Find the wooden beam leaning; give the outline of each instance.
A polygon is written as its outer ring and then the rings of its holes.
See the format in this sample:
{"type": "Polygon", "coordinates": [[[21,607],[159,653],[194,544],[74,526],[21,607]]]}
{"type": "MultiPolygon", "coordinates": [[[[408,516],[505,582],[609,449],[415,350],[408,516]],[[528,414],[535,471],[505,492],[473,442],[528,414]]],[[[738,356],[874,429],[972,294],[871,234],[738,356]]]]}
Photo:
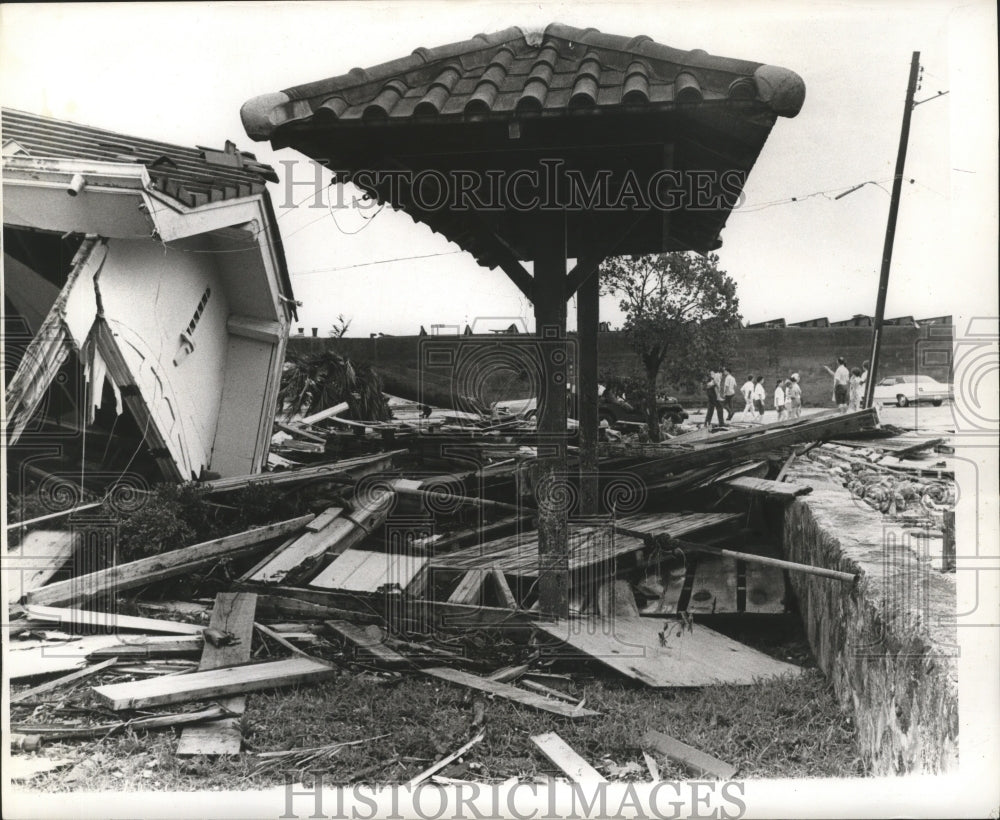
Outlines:
{"type": "MultiPolygon", "coordinates": [[[[198,671],[205,671],[249,661],[250,657],[256,600],[255,593],[218,593],[208,627],[233,636],[232,642],[226,645],[216,646],[206,640],[198,671]]],[[[182,731],[175,754],[182,756],[201,754],[212,755],[239,754],[242,746],[242,737],[238,717],[245,711],[246,701],[244,696],[238,695],[220,700],[219,705],[231,712],[232,716],[186,728],[182,731]]]]}
{"type": "Polygon", "coordinates": [[[62,605],[117,590],[124,590],[177,576],[220,560],[250,551],[272,539],[286,536],[301,529],[314,518],[312,514],[273,524],[113,567],[43,587],[27,594],[28,604],[62,605]]]}

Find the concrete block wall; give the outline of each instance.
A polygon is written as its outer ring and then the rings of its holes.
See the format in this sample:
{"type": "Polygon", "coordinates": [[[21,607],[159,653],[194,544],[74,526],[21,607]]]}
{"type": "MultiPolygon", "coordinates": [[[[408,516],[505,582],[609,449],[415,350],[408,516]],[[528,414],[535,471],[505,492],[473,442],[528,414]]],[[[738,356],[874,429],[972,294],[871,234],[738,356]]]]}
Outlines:
{"type": "MultiPolygon", "coordinates": [[[[869,355],[872,335],[870,327],[844,327],[840,328],[802,328],[746,329],[740,331],[736,351],[728,363],[741,384],[747,374],[764,375],[769,392],[777,378],[799,372],[805,406],[830,406],[833,381],[822,365],[834,367],[838,356],[845,356],[850,366],[859,366],[869,355]]],[[[430,376],[419,367],[421,343],[460,345],[469,341],[469,337],[423,337],[411,336],[332,339],[292,336],[289,348],[300,351],[315,350],[333,347],[356,361],[367,361],[376,366],[386,383],[386,390],[410,396],[423,378],[425,398],[435,403],[448,402],[450,383],[436,374],[430,376]]],[[[883,375],[921,372],[943,381],[951,381],[952,326],[892,327],[885,327],[880,370],[883,375]]],[[[623,333],[609,332],[599,334],[599,371],[643,377],[638,357],[630,348],[623,333]]],[[[685,390],[684,386],[662,383],[664,390],[691,404],[700,405],[703,399],[701,391],[685,390]]],[[[507,387],[508,395],[494,398],[520,398],[521,386],[513,382],[507,387]]],[[[473,343],[502,344],[505,337],[473,337],[473,343]]]]}
{"type": "Polygon", "coordinates": [[[785,508],[782,537],[784,553],[788,560],[861,574],[856,588],[838,581],[799,573],[790,573],[805,629],[819,666],[830,681],[843,707],[852,711],[856,725],[859,752],[873,774],[942,773],[958,768],[958,724],[957,647],[954,627],[946,623],[956,612],[954,575],[940,573],[918,557],[902,531],[886,526],[881,515],[850,496],[846,489],[799,470],[788,478],[812,485],[814,491],[785,508]]]}

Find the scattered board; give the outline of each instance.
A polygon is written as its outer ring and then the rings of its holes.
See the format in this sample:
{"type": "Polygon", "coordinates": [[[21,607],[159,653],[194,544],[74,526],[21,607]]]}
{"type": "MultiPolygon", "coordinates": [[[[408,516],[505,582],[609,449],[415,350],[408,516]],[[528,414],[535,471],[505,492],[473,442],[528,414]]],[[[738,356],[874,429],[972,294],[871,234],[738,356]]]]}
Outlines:
{"type": "Polygon", "coordinates": [[[569,777],[575,783],[606,782],[605,778],[598,773],[589,763],[578,754],[556,733],[551,732],[545,734],[530,736],[532,741],[548,759],[569,777]]]}
{"type": "Polygon", "coordinates": [[[405,554],[349,549],[341,554],[325,569],[309,582],[309,586],[326,589],[373,592],[386,585],[397,585],[404,591],[425,571],[429,560],[425,557],[405,554]]]}
{"type": "Polygon", "coordinates": [[[144,632],[164,633],[182,635],[200,635],[204,627],[198,625],[176,621],[129,616],[97,611],[26,604],[25,611],[31,619],[54,622],[64,626],[70,625],[89,627],[98,627],[104,630],[134,630],[144,632]]]}
{"type": "Polygon", "coordinates": [[[689,633],[679,622],[648,618],[624,619],[577,618],[563,621],[533,621],[535,626],[581,653],[651,687],[690,687],[717,684],[751,685],[759,680],[787,674],[801,674],[801,668],[772,658],[697,623],[689,633]],[[661,643],[661,631],[665,629],[664,639],[661,643]]]}
{"type": "Polygon", "coordinates": [[[648,730],[641,740],[642,747],[651,748],[670,759],[683,765],[696,777],[712,776],[724,780],[731,780],[736,773],[737,768],[729,764],[656,730],[648,730]]]}
{"type": "Polygon", "coordinates": [[[148,680],[113,684],[93,688],[100,699],[114,710],[133,709],[191,701],[211,699],[310,682],[316,682],[335,676],[337,671],[326,664],[308,658],[295,657],[284,660],[216,669],[179,676],[169,676],[148,680]]]}

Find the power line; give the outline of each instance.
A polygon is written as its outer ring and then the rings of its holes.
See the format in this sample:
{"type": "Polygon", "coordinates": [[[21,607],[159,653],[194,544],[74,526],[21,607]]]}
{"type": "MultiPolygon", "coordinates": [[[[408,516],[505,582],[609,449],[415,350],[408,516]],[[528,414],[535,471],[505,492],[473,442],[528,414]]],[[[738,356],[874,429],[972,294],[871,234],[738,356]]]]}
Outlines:
{"type": "Polygon", "coordinates": [[[299,276],[353,269],[362,267],[393,263],[398,262],[430,258],[465,253],[461,250],[452,251],[402,257],[365,262],[342,266],[318,268],[304,271],[291,271],[290,275],[295,276],[299,276]]]}

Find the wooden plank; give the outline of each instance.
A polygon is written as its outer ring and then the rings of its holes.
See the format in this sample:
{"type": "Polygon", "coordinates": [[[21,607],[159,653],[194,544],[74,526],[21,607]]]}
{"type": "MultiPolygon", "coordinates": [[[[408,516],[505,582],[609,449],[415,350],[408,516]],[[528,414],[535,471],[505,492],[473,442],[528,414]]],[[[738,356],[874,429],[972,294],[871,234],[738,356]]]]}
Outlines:
{"type": "Polygon", "coordinates": [[[416,785],[454,761],[458,759],[474,746],[483,740],[485,736],[485,732],[481,732],[461,747],[455,752],[443,758],[408,781],[406,785],[411,788],[416,785]]]}
{"type": "Polygon", "coordinates": [[[475,568],[467,570],[448,599],[449,603],[474,605],[480,603],[487,570],[480,568],[475,568]]]}
{"type": "Polygon", "coordinates": [[[785,607],[784,603],[785,591],[784,575],[781,569],[758,564],[746,564],[746,600],[745,609],[746,613],[765,614],[781,614],[785,612],[785,607]]]}
{"type": "Polygon", "coordinates": [[[597,602],[598,613],[606,618],[618,617],[623,618],[639,618],[639,611],[629,583],[623,580],[613,580],[601,584],[598,591],[597,602]]]}
{"type": "Polygon", "coordinates": [[[509,585],[503,572],[495,568],[490,571],[490,578],[502,606],[505,606],[511,609],[516,609],[518,605],[515,597],[509,585]]]}
{"type": "Polygon", "coordinates": [[[421,670],[423,674],[463,686],[492,694],[520,704],[570,718],[577,718],[599,715],[595,711],[563,702],[550,699],[534,693],[525,691],[513,686],[477,676],[468,672],[442,667],[433,667],[421,670]]]}
{"type": "Polygon", "coordinates": [[[737,568],[735,559],[716,556],[704,555],[698,557],[694,573],[694,579],[687,611],[693,614],[713,614],[734,613],[738,612],[737,601],[737,568]]]}
{"type": "Polygon", "coordinates": [[[25,605],[25,613],[32,619],[57,623],[63,626],[71,625],[102,628],[108,630],[132,630],[148,632],[173,634],[200,635],[204,627],[199,625],[162,619],[147,618],[73,608],[53,607],[30,604],[25,605]]]}
{"type": "Polygon", "coordinates": [[[309,586],[319,588],[374,592],[385,585],[396,585],[405,591],[425,569],[429,561],[426,557],[400,553],[390,553],[361,550],[347,550],[336,558],[332,563],[310,582],[309,586]]]}
{"type": "Polygon", "coordinates": [[[531,736],[531,740],[547,758],[574,782],[579,783],[606,782],[605,778],[598,773],[589,763],[578,754],[555,732],[531,736]]]}
{"type": "Polygon", "coordinates": [[[128,682],[97,687],[93,690],[104,703],[114,710],[134,709],[199,700],[205,700],[304,683],[320,681],[337,675],[335,669],[316,660],[296,657],[278,661],[221,668],[179,676],[169,676],[142,681],[128,682]]]}
{"type": "Polygon", "coordinates": [[[305,527],[306,531],[311,532],[319,532],[333,522],[343,511],[343,507],[329,507],[321,513],[305,527]]]}
{"type": "Polygon", "coordinates": [[[252,484],[264,486],[286,486],[307,481],[318,481],[325,477],[340,477],[347,475],[356,478],[376,472],[382,472],[390,467],[393,458],[409,453],[405,448],[371,455],[367,455],[325,464],[293,470],[243,475],[199,483],[198,487],[209,494],[237,490],[252,484]]]}
{"type": "MultiPolygon", "coordinates": [[[[219,592],[216,597],[208,628],[233,636],[232,643],[216,647],[206,639],[198,672],[207,671],[243,663],[250,659],[257,596],[251,592],[219,592]]],[[[182,732],[175,752],[178,756],[240,754],[242,743],[240,717],[246,709],[246,699],[241,694],[220,700],[221,706],[231,712],[233,716],[185,728],[182,732]]]]}
{"type": "Polygon", "coordinates": [[[191,635],[179,638],[168,636],[134,636],[129,641],[97,649],[88,655],[89,660],[116,657],[121,661],[131,661],[162,657],[173,657],[198,654],[203,650],[204,639],[200,636],[191,635]]]}
{"type": "Polygon", "coordinates": [[[659,619],[619,619],[608,621],[598,618],[575,618],[561,621],[534,621],[537,627],[575,650],[651,687],[688,687],[718,684],[750,685],[762,678],[801,673],[801,668],[769,657],[697,623],[690,632],[682,628],[679,622],[663,622],[659,619]]]}
{"type": "MultiPolygon", "coordinates": [[[[411,661],[386,645],[381,637],[375,637],[371,632],[345,621],[328,620],[324,623],[332,630],[358,648],[373,656],[378,660],[391,665],[412,665],[411,661]]],[[[378,628],[373,626],[373,630],[378,628]]]]}
{"type": "Polygon", "coordinates": [[[181,575],[224,558],[250,551],[273,538],[283,537],[304,527],[315,516],[308,515],[269,525],[117,566],[46,586],[29,594],[27,602],[34,604],[59,605],[113,591],[117,592],[181,575]]]}
{"type": "Polygon", "coordinates": [[[90,677],[117,663],[118,657],[113,657],[105,661],[71,673],[65,676],[44,683],[11,696],[9,703],[19,703],[24,701],[31,700],[40,695],[60,688],[64,686],[90,677]]]}
{"type": "Polygon", "coordinates": [[[724,486],[752,495],[760,495],[770,498],[780,498],[784,500],[789,500],[811,493],[812,487],[791,482],[773,481],[761,478],[745,477],[739,477],[724,482],[724,486]]]}
{"type": "Polygon", "coordinates": [[[656,730],[648,730],[641,739],[642,746],[653,749],[671,760],[683,764],[695,777],[715,777],[722,780],[731,780],[735,775],[738,768],[656,730]]]}
{"type": "Polygon", "coordinates": [[[46,530],[33,530],[25,534],[19,545],[6,551],[3,561],[3,570],[7,577],[8,601],[15,602],[22,600],[28,593],[45,585],[70,560],[80,540],[79,531],[46,530]]]}
{"type": "Polygon", "coordinates": [[[120,637],[112,635],[95,635],[65,642],[45,642],[40,645],[34,644],[26,648],[18,645],[19,641],[9,641],[4,659],[4,668],[9,674],[11,680],[71,672],[87,667],[87,657],[96,650],[119,643],[120,637]]]}

